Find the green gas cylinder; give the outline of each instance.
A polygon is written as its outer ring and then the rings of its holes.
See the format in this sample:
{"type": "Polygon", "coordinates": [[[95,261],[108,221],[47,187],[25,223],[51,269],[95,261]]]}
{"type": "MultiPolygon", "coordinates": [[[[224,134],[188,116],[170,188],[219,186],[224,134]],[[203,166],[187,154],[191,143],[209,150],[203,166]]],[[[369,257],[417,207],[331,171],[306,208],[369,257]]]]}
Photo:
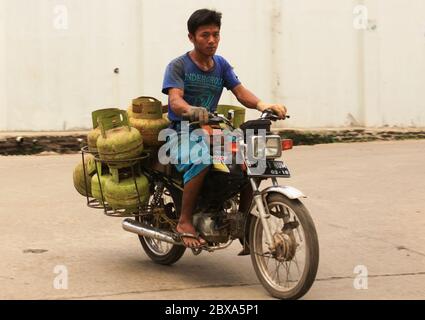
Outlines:
{"type": "Polygon", "coordinates": [[[92,113],[92,120],[93,128],[88,134],[87,138],[88,144],[88,148],[90,152],[97,152],[97,140],[101,134],[101,131],[98,125],[98,118],[108,117],[112,117],[119,113],[120,110],[117,108],[108,108],[104,109],[100,109],[93,112],[92,113]]]}
{"type": "Polygon", "coordinates": [[[153,147],[162,145],[164,141],[158,141],[158,135],[161,130],[167,128],[170,122],[167,118],[163,116],[163,110],[162,103],[154,97],[147,97],[143,96],[135,99],[132,102],[132,106],[129,107],[128,111],[130,124],[134,127],[139,130],[143,138],[144,145],[148,147],[153,147]]]}
{"type": "Polygon", "coordinates": [[[81,195],[92,197],[91,188],[91,180],[96,171],[95,158],[91,155],[85,155],[84,159],[85,169],[82,162],[78,164],[75,168],[73,172],[73,183],[75,188],[81,195]],[[85,171],[86,178],[85,179],[84,172],[85,171]]]}
{"type": "Polygon", "coordinates": [[[110,180],[112,176],[108,175],[100,175],[98,178],[98,174],[94,174],[92,178],[91,179],[91,192],[93,197],[99,201],[99,203],[103,204],[102,197],[102,193],[103,195],[103,199],[105,199],[105,188],[106,182],[110,180]]]}
{"type": "Polygon", "coordinates": [[[127,112],[121,109],[119,114],[112,117],[107,117],[99,118],[99,125],[102,134],[97,141],[97,147],[100,158],[106,162],[110,168],[121,168],[130,166],[135,163],[129,161],[122,161],[139,157],[143,150],[143,140],[139,131],[129,125],[127,112]],[[112,162],[117,160],[121,162],[112,162]]]}
{"type": "Polygon", "coordinates": [[[122,209],[133,210],[138,208],[140,204],[145,205],[148,201],[150,196],[149,189],[149,180],[142,174],[133,172],[126,167],[126,172],[121,172],[124,170],[111,169],[112,176],[111,179],[107,180],[105,184],[105,198],[109,205],[114,209],[122,209]]]}

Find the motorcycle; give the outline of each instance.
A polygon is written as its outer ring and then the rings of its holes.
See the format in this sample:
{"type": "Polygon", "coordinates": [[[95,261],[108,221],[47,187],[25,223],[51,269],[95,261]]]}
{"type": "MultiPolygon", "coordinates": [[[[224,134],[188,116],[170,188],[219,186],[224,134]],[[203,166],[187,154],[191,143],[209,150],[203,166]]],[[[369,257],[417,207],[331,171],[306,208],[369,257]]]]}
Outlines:
{"type": "MultiPolygon", "coordinates": [[[[193,224],[201,237],[207,241],[206,245],[191,250],[197,256],[204,250],[210,252],[227,248],[234,240],[239,239],[244,248],[244,252],[250,254],[255,273],[264,287],[273,297],[281,299],[296,299],[301,297],[311,288],[317,273],[319,258],[319,245],[315,226],[309,212],[300,199],[305,197],[300,191],[292,187],[279,185],[277,178],[289,178],[290,174],[286,165],[280,159],[282,150],[292,148],[291,140],[281,140],[280,136],[270,134],[271,122],[279,119],[270,110],[266,110],[259,119],[245,122],[239,129],[239,138],[232,142],[232,157],[239,156],[243,163],[236,163],[213,165],[205,179],[193,217],[193,224]],[[252,186],[253,196],[249,213],[238,212],[238,208],[241,190],[248,185],[252,186]],[[260,184],[267,180],[271,180],[272,186],[261,189],[260,184]],[[259,155],[266,159],[261,167],[252,159],[259,159],[259,155]],[[267,133],[260,135],[260,131],[267,133]]],[[[137,234],[145,252],[154,262],[164,265],[170,265],[178,261],[183,255],[186,249],[175,230],[178,221],[183,189],[182,176],[172,164],[163,166],[143,166],[142,170],[151,182],[152,192],[149,202],[150,211],[131,219],[125,219],[122,224],[124,230],[137,234]]],[[[225,128],[235,132],[228,118],[216,114],[211,116],[207,128],[225,128]]]]}

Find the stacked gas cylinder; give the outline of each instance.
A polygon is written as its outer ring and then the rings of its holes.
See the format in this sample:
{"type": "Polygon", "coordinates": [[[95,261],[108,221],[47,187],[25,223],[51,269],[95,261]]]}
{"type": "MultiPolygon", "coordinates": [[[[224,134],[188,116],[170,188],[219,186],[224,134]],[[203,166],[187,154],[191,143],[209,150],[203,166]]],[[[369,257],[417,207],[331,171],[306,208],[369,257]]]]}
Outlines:
{"type": "Polygon", "coordinates": [[[168,126],[168,120],[163,117],[161,102],[152,97],[141,97],[133,100],[132,106],[126,111],[113,108],[98,110],[92,113],[93,129],[88,135],[88,152],[83,152],[84,161],[74,169],[73,178],[75,188],[81,195],[95,199],[106,208],[111,208],[115,211],[120,210],[126,212],[135,212],[140,205],[145,205],[149,198],[149,181],[142,172],[140,159],[147,149],[156,148],[162,143],[157,140],[159,131],[168,126]]]}
{"type": "Polygon", "coordinates": [[[160,146],[162,142],[158,140],[158,135],[161,130],[169,126],[169,122],[167,116],[163,111],[161,102],[155,98],[151,97],[140,97],[133,100],[131,106],[127,109],[131,125],[139,130],[144,139],[144,143],[146,147],[153,150],[160,146]]]}

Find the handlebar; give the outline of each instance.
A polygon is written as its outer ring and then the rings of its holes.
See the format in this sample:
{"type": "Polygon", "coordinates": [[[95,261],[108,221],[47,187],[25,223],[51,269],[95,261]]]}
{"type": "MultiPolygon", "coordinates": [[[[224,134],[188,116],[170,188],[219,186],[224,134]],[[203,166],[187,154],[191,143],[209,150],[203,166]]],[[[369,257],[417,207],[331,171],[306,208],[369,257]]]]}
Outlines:
{"type": "MultiPolygon", "coordinates": [[[[290,118],[290,115],[286,115],[283,119],[279,117],[270,109],[267,109],[261,114],[260,119],[275,121],[281,120],[285,120],[286,118],[290,118]]],[[[216,114],[212,113],[208,113],[209,120],[207,124],[215,124],[223,122],[230,124],[232,123],[225,117],[220,116],[216,114]]],[[[191,123],[188,125],[192,125],[199,124],[199,121],[196,121],[190,122],[190,118],[186,116],[182,116],[182,120],[184,121],[188,121],[191,123]]]]}
{"type": "Polygon", "coordinates": [[[282,119],[277,116],[271,109],[266,109],[262,114],[260,118],[262,119],[273,120],[271,121],[285,120],[286,118],[290,118],[290,115],[284,115],[286,116],[282,119]]]}
{"type": "MultiPolygon", "coordinates": [[[[213,122],[217,122],[219,119],[221,122],[222,118],[217,115],[214,114],[209,112],[208,114],[209,122],[207,123],[213,122]]],[[[183,115],[182,116],[182,121],[188,121],[192,124],[193,123],[197,123],[200,121],[190,121],[190,117],[183,115]]]]}

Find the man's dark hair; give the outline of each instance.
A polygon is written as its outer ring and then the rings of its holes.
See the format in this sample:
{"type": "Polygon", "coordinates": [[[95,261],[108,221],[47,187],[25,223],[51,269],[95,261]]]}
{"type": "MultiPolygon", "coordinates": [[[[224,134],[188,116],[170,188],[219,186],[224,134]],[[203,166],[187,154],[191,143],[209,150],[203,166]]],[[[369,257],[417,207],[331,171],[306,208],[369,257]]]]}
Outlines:
{"type": "Polygon", "coordinates": [[[195,34],[197,29],[201,26],[208,25],[215,25],[221,28],[221,22],[222,14],[219,12],[207,9],[199,9],[193,13],[189,19],[187,24],[189,33],[193,34],[194,35],[195,34]]]}

